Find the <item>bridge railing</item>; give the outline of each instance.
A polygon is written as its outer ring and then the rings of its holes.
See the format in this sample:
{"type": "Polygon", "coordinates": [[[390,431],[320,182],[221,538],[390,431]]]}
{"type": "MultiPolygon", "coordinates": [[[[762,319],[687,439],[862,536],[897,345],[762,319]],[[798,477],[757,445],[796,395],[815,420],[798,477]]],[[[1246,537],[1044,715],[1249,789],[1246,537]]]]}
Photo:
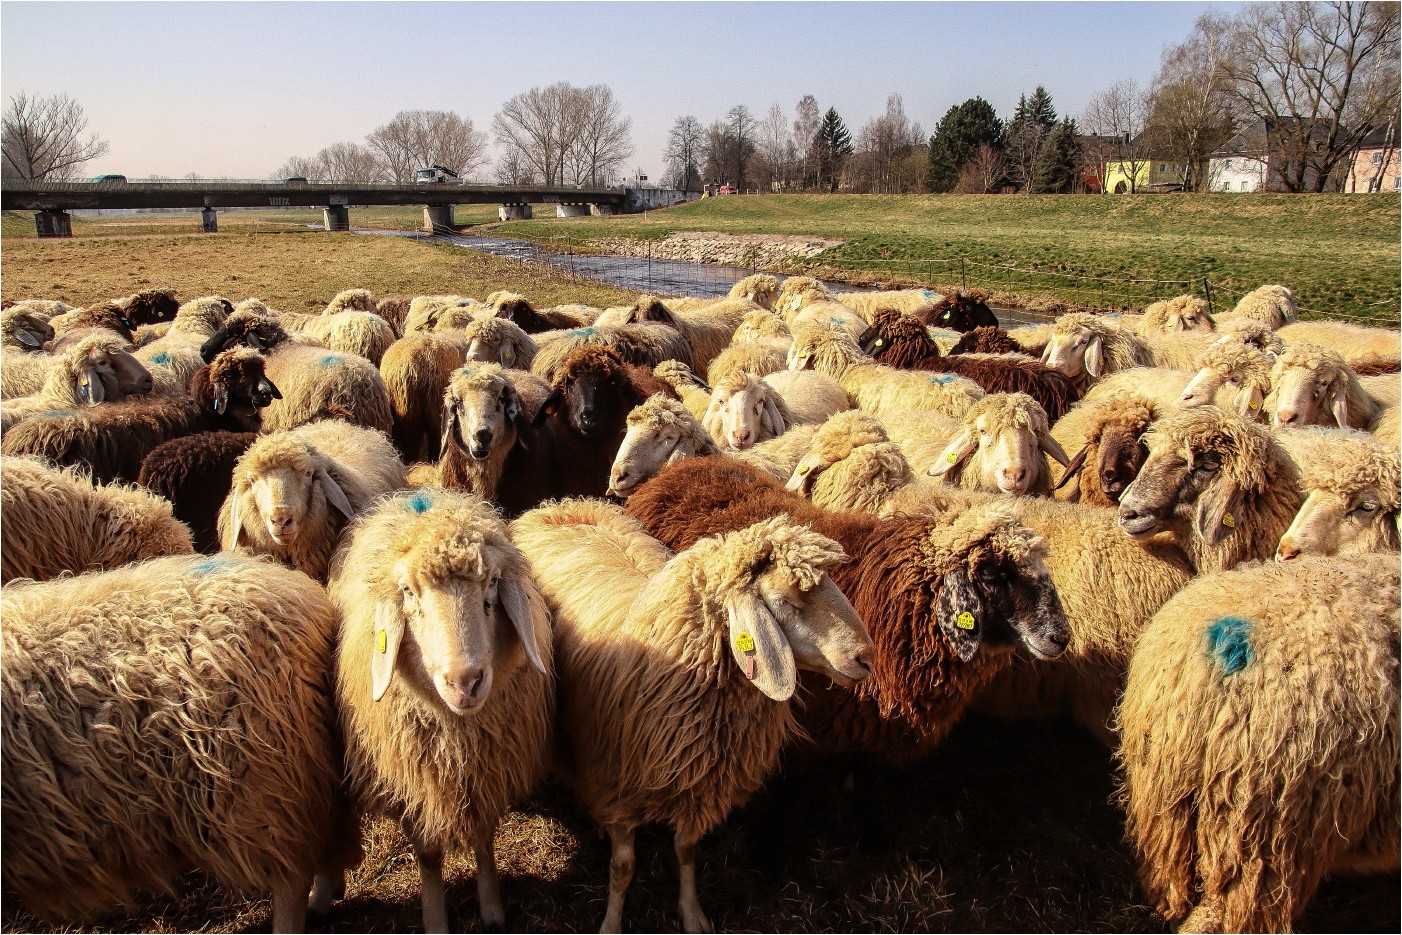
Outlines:
{"type": "Polygon", "coordinates": [[[272,186],[294,188],[303,187],[347,189],[399,189],[407,191],[442,188],[469,188],[477,190],[530,193],[535,192],[555,194],[572,191],[588,194],[620,195],[626,190],[619,188],[590,188],[578,186],[510,185],[473,182],[358,182],[339,180],[311,180],[304,182],[285,182],[279,179],[151,179],[129,178],[124,182],[111,179],[66,180],[62,181],[15,179],[3,179],[3,190],[19,192],[45,191],[80,192],[98,188],[111,188],[138,185],[175,189],[216,188],[227,190],[262,189],[272,186]]]}

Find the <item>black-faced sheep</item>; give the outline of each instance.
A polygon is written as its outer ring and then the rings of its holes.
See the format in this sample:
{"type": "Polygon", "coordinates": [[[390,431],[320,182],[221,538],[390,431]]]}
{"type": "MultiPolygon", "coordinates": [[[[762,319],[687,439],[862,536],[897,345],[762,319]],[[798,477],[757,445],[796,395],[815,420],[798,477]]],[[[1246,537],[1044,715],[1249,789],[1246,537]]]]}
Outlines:
{"type": "Polygon", "coordinates": [[[21,423],[6,435],[0,447],[7,454],[39,454],[58,464],[85,466],[100,483],[116,480],[137,481],[143,459],[161,442],[202,431],[259,431],[262,411],[279,391],[265,376],[262,359],[253,352],[240,347],[226,352],[192,375],[189,395],[178,398],[131,399],[72,412],[55,412],[21,423]]]}
{"type": "Polygon", "coordinates": [[[525,559],[509,539],[499,515],[473,495],[428,487],[387,498],[355,523],[336,557],[328,589],[343,616],[336,665],[336,695],[345,739],[348,788],[358,809],[397,820],[411,843],[420,868],[425,931],[448,931],[442,865],[444,851],[470,846],[476,855],[479,905],[483,927],[500,930],[506,923],[493,851],[493,836],[499,819],[543,779],[548,767],[554,706],[554,680],[550,616],[525,559]]]}
{"type": "Polygon", "coordinates": [[[146,326],[172,322],[176,316],[181,305],[173,289],[167,288],[159,288],[145,290],[113,301],[125,314],[130,327],[146,326]]]}
{"type": "Polygon", "coordinates": [[[762,786],[796,727],[791,704],[800,668],[847,686],[871,674],[872,643],[864,625],[827,574],[846,557],[837,543],[781,516],[696,543],[658,567],[663,551],[638,523],[599,501],[566,501],[525,514],[512,524],[513,537],[529,560],[553,613],[565,756],[562,770],[588,812],[613,843],[604,932],[621,932],[623,904],[634,866],[633,833],[641,823],[663,822],[673,830],[680,877],[679,910],[684,931],[712,931],[696,895],[696,843],[762,786]]]}
{"type": "Polygon", "coordinates": [[[1000,327],[983,325],[966,332],[962,338],[954,344],[948,352],[950,356],[973,353],[992,354],[1003,354],[1020,353],[1036,358],[1040,358],[1045,348],[1045,344],[1027,347],[1013,340],[1009,333],[1000,327]]]}
{"type": "MultiPolygon", "coordinates": [[[[961,292],[941,297],[926,290],[923,294],[928,297],[926,305],[912,308],[883,303],[876,307],[912,315],[923,325],[945,328],[965,334],[979,327],[998,327],[999,323],[995,315],[987,304],[987,294],[981,291],[961,292]]],[[[875,313],[866,316],[875,323],[876,317],[875,313]]]]}
{"type": "Polygon", "coordinates": [[[1124,490],[1137,475],[1149,452],[1142,439],[1145,432],[1164,412],[1151,401],[1141,397],[1125,396],[1098,402],[1080,404],[1052,428],[1051,433],[1065,448],[1076,452],[1052,492],[1057,499],[1106,507],[1116,507],[1124,490]]]}
{"type": "Polygon", "coordinates": [[[1122,531],[1137,539],[1165,528],[1171,530],[1199,573],[1225,571],[1244,561],[1269,559],[1301,505],[1296,465],[1267,429],[1209,405],[1183,411],[1158,421],[1144,436],[1149,453],[1136,478],[1121,496],[1117,521],[1122,531]]]}
{"type": "Polygon", "coordinates": [[[44,581],[65,573],[80,574],[90,571],[108,570],[133,562],[166,555],[191,553],[191,533],[172,513],[171,504],[138,488],[96,485],[78,470],[57,468],[27,457],[4,457],[0,459],[0,504],[4,518],[4,548],[0,552],[0,583],[23,577],[44,581]]]}
{"type": "Polygon", "coordinates": [[[328,566],[340,535],[351,519],[365,510],[375,498],[404,487],[404,469],[387,435],[333,419],[261,436],[236,463],[231,490],[219,512],[218,529],[223,551],[268,555],[320,581],[326,580],[328,566]]]}
{"type": "Polygon", "coordinates": [[[0,750],[5,838],[2,885],[37,913],[64,918],[135,900],[137,890],[170,890],[184,870],[201,869],[230,889],[272,892],[272,929],[277,932],[301,932],[314,871],[341,869],[358,861],[358,847],[338,838],[341,774],[330,671],[337,621],[335,609],[322,590],[298,573],[252,559],[166,557],[121,569],[40,583],[12,583],[3,588],[3,676],[0,689],[3,739],[0,750]]]}
{"type": "Polygon", "coordinates": [[[860,346],[879,363],[896,368],[959,374],[975,382],[988,393],[1026,393],[1041,405],[1050,421],[1056,422],[1079,397],[1067,376],[1035,361],[1014,357],[960,355],[943,356],[925,328],[915,318],[884,311],[874,316],[870,328],[860,337],[860,346]]]}
{"type": "Polygon", "coordinates": [[[1397,551],[1399,544],[1399,453],[1397,445],[1383,443],[1370,434],[1351,430],[1315,428],[1277,431],[1276,436],[1300,470],[1300,488],[1306,499],[1277,546],[1275,560],[1288,563],[1306,555],[1326,555],[1397,551]]]}
{"type": "Polygon", "coordinates": [[[270,405],[264,415],[266,432],[288,429],[322,418],[334,417],[388,433],[393,430],[393,417],[388,392],[379,371],[367,359],[297,342],[275,321],[255,314],[239,313],[230,316],[227,322],[205,342],[199,351],[206,361],[233,345],[243,345],[265,353],[267,376],[284,395],[270,405]]]}
{"type": "Polygon", "coordinates": [[[1396,553],[1306,558],[1288,565],[1271,563],[1200,577],[1163,607],[1139,637],[1118,715],[1128,836],[1139,854],[1142,884],[1155,908],[1186,932],[1289,932],[1325,875],[1336,872],[1396,872],[1399,848],[1399,737],[1398,644],[1399,568],[1396,553]]]}

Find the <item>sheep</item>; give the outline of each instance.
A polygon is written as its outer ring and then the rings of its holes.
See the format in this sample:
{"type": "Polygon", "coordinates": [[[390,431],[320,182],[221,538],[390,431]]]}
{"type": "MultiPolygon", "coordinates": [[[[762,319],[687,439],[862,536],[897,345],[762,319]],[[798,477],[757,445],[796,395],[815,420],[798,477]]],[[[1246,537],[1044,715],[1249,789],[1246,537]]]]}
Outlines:
{"type": "Polygon", "coordinates": [[[741,319],[731,339],[731,344],[739,344],[756,341],[771,340],[791,341],[792,333],[788,326],[780,316],[771,311],[758,309],[746,313],[741,319]]]}
{"type": "Polygon", "coordinates": [[[834,301],[832,294],[818,279],[805,276],[790,276],[783,281],[773,304],[770,309],[787,323],[806,305],[816,301],[834,301]]]}
{"type": "Polygon", "coordinates": [[[729,298],[745,299],[767,310],[772,309],[779,296],[780,286],[778,279],[771,274],[754,274],[743,278],[732,285],[727,294],[729,298]]]}
{"type": "Polygon", "coordinates": [[[1071,313],[1061,317],[1053,324],[1041,360],[1043,364],[1061,372],[1071,379],[1076,390],[1083,395],[1093,381],[1104,375],[1137,366],[1149,366],[1153,363],[1146,345],[1132,332],[1111,321],[1086,313],[1071,313]]]}
{"type": "Polygon", "coordinates": [[[754,341],[730,345],[712,360],[706,372],[706,382],[713,386],[724,379],[736,375],[751,375],[758,378],[784,370],[786,366],[787,348],[792,342],[784,342],[786,346],[782,351],[775,343],[767,341],[754,341]]]}
{"type": "Polygon", "coordinates": [[[12,454],[39,454],[61,465],[84,465],[99,482],[137,481],[144,457],[159,444],[173,438],[204,431],[231,430],[242,432],[258,431],[261,425],[261,411],[279,392],[265,377],[262,359],[253,352],[242,348],[228,351],[192,376],[190,395],[180,398],[131,399],[73,412],[55,412],[16,426],[0,443],[0,450],[12,454]]]}
{"type": "Polygon", "coordinates": [[[164,441],[149,450],[141,460],[136,484],[171,503],[174,517],[187,526],[195,551],[214,554],[220,547],[217,526],[218,512],[232,485],[233,469],[238,459],[258,437],[256,433],[217,430],[201,432],[164,441]]]}
{"type": "Polygon", "coordinates": [[[1373,435],[1352,430],[1311,428],[1279,431],[1275,435],[1299,468],[1301,490],[1306,499],[1276,548],[1275,559],[1279,562],[1292,562],[1305,555],[1328,555],[1397,550],[1399,546],[1399,454],[1397,446],[1381,443],[1373,435]]]}
{"type": "Polygon", "coordinates": [[[477,497],[437,487],[388,496],[353,524],[334,560],[328,590],[342,617],[335,667],[336,697],[345,744],[347,787],[355,806],[364,813],[384,815],[399,822],[419,862],[424,930],[449,930],[441,863],[446,850],[470,846],[476,855],[479,907],[483,928],[502,930],[505,918],[493,850],[493,836],[500,818],[544,779],[549,759],[555,688],[550,616],[523,556],[511,542],[501,518],[477,497]]]}
{"type": "Polygon", "coordinates": [[[1135,329],[1137,333],[1144,336],[1187,331],[1212,332],[1216,330],[1216,323],[1211,314],[1206,300],[1192,295],[1181,295],[1173,298],[1152,303],[1146,307],[1135,329]]]}
{"type": "Polygon", "coordinates": [[[700,373],[706,370],[713,359],[728,346],[744,314],[755,309],[754,305],[746,300],[726,299],[683,311],[672,311],[655,295],[642,295],[630,307],[616,310],[610,309],[599,315],[593,324],[595,328],[614,327],[652,322],[661,323],[678,331],[691,349],[691,356],[687,361],[695,372],[700,373]]]}
{"type": "Polygon", "coordinates": [[[191,532],[172,515],[171,504],[143,490],[118,485],[98,486],[78,470],[56,468],[34,457],[0,457],[0,500],[4,517],[4,549],[0,551],[0,584],[20,577],[46,581],[61,574],[105,570],[163,555],[184,554],[192,552],[191,532]]]}
{"type": "Polygon", "coordinates": [[[442,434],[441,401],[443,393],[455,370],[465,364],[470,343],[463,335],[411,332],[391,345],[381,360],[380,371],[390,405],[393,422],[392,437],[398,450],[407,461],[423,457],[435,461],[439,454],[439,440],[442,434]]]}
{"type": "Polygon", "coordinates": [[[968,355],[944,356],[926,330],[915,318],[888,311],[882,311],[873,316],[871,325],[859,339],[860,347],[879,363],[898,368],[958,374],[976,382],[988,393],[1023,392],[1033,397],[1042,407],[1051,421],[1059,419],[1078,397],[1067,376],[1039,363],[1020,357],[997,357],[968,355]]]}
{"type": "Polygon", "coordinates": [[[551,388],[529,373],[504,368],[497,364],[474,364],[455,371],[443,396],[438,483],[445,487],[468,490],[482,499],[496,504],[509,518],[558,493],[560,464],[556,462],[553,430],[543,427],[538,432],[533,422],[551,388]]]}
{"type": "Polygon", "coordinates": [[[22,421],[43,413],[97,406],[106,400],[119,401],[127,396],[148,393],[152,387],[152,376],[125,348],[125,342],[115,336],[99,332],[89,336],[62,354],[47,374],[39,393],[0,401],[0,434],[6,434],[22,421]]]}
{"type": "Polygon", "coordinates": [[[181,305],[172,288],[156,288],[141,291],[132,295],[112,300],[126,315],[129,326],[134,327],[172,323],[181,305]]]}
{"type": "Polygon", "coordinates": [[[1067,623],[1043,563],[1043,541],[1017,522],[1012,503],[973,507],[956,516],[904,515],[883,519],[818,511],[751,467],[723,458],[689,458],[667,466],[630,495],[624,509],[669,548],[684,549],[703,536],[744,528],[758,519],[783,514],[836,540],[854,560],[832,570],[833,579],[866,623],[875,642],[874,676],[848,693],[814,687],[799,720],[823,754],[863,751],[896,764],[924,755],[946,733],[970,701],[996,673],[1010,663],[1016,646],[1023,646],[1039,658],[1055,658],[1066,648],[1067,623]]]}
{"type": "Polygon", "coordinates": [[[377,306],[369,290],[362,288],[355,288],[342,291],[336,294],[328,304],[321,314],[328,316],[347,311],[355,311],[377,313],[377,306]]]}
{"type": "MultiPolygon", "coordinates": [[[[1386,406],[1397,406],[1397,398],[1379,399],[1368,392],[1348,363],[1337,352],[1315,344],[1302,341],[1290,344],[1276,359],[1271,374],[1272,390],[1263,403],[1274,425],[1335,425],[1340,427],[1367,428],[1372,426],[1386,406]]],[[[1364,378],[1375,382],[1378,377],[1364,378]]]]}
{"type": "Polygon", "coordinates": [[[0,312],[0,344],[8,355],[10,351],[19,351],[32,354],[40,352],[47,343],[53,339],[54,329],[45,318],[26,308],[14,306],[0,312]]]}
{"type": "Polygon", "coordinates": [[[368,310],[331,312],[336,302],[323,313],[313,314],[287,312],[273,309],[258,299],[250,298],[238,303],[234,310],[239,313],[261,315],[275,320],[287,333],[306,338],[319,347],[361,357],[378,367],[384,353],[396,340],[395,328],[370,309],[368,293],[364,299],[344,298],[345,292],[336,299],[364,304],[368,310]]]}
{"type": "Polygon", "coordinates": [[[1044,347],[1027,348],[1012,339],[1007,331],[998,326],[977,326],[966,332],[963,337],[952,346],[948,353],[949,356],[972,353],[999,354],[1024,353],[1039,358],[1044,347]]]}
{"type": "Polygon", "coordinates": [[[1264,285],[1243,295],[1229,315],[1223,317],[1223,323],[1232,319],[1257,321],[1274,332],[1289,324],[1300,321],[1290,288],[1279,285],[1264,285]]]}
{"type": "Polygon", "coordinates": [[[2,886],[30,908],[49,917],[85,914],[113,903],[133,904],[136,890],[171,890],[184,870],[199,868],[230,889],[272,891],[272,931],[302,932],[313,872],[342,869],[359,861],[359,842],[337,832],[343,806],[329,667],[337,615],[323,591],[296,572],[251,559],[176,555],[104,572],[40,583],[11,583],[3,589],[4,680],[0,680],[1,757],[6,839],[2,886]]]}
{"type": "Polygon", "coordinates": [[[391,317],[398,319],[398,332],[401,337],[419,331],[432,331],[439,315],[448,307],[478,308],[485,311],[485,307],[476,299],[459,295],[421,295],[412,297],[398,297],[393,304],[385,309],[391,317]]]}
{"type": "Polygon", "coordinates": [[[356,424],[386,432],[393,431],[393,418],[389,396],[383,379],[373,364],[357,355],[343,354],[294,341],[278,323],[267,317],[249,313],[229,315],[229,320],[201,346],[200,353],[205,360],[211,360],[221,351],[238,343],[266,353],[267,376],[282,391],[282,398],[274,401],[264,414],[264,430],[269,432],[293,428],[319,418],[335,416],[356,424]]]}
{"type": "Polygon", "coordinates": [[[183,396],[194,372],[212,359],[213,355],[201,356],[201,345],[222,328],[233,310],[232,304],[221,296],[208,296],[191,300],[181,305],[165,335],[140,347],[135,355],[151,370],[156,383],[155,394],[163,396],[183,396]]]}
{"type": "Polygon", "coordinates": [[[710,405],[702,418],[703,427],[723,446],[739,450],[784,434],[792,424],[822,422],[835,413],[851,408],[846,392],[832,379],[810,371],[782,371],[760,379],[747,374],[732,374],[723,378],[713,386],[710,405]]]}
{"type": "Polygon", "coordinates": [[[1067,450],[1075,451],[1061,478],[1052,491],[1057,499],[1103,507],[1117,507],[1124,490],[1137,474],[1149,452],[1141,437],[1166,411],[1145,397],[1128,395],[1099,402],[1082,402],[1050,429],[1052,436],[1067,450]]]}
{"type": "Polygon", "coordinates": [[[467,342],[466,361],[500,363],[503,367],[529,370],[537,352],[536,342],[518,326],[509,320],[490,317],[479,317],[468,323],[461,337],[467,342]]]}
{"type": "Polygon", "coordinates": [[[1209,405],[1181,411],[1156,423],[1144,436],[1149,454],[1135,479],[1121,495],[1117,519],[1119,527],[1133,538],[1143,538],[1163,528],[1170,529],[1198,572],[1204,574],[1231,569],[1242,561],[1269,559],[1301,505],[1296,465],[1267,429],[1209,405]]]}
{"type": "Polygon", "coordinates": [[[931,412],[959,419],[985,392],[973,381],[951,374],[930,375],[912,371],[903,371],[877,364],[860,350],[855,339],[840,329],[805,329],[797,334],[790,355],[789,370],[813,369],[836,380],[849,395],[857,407],[878,415],[893,409],[931,412]]]}
{"type": "Polygon", "coordinates": [[[1402,342],[1397,329],[1367,327],[1336,321],[1310,321],[1293,323],[1279,329],[1279,337],[1291,346],[1303,343],[1323,346],[1335,352],[1351,365],[1370,364],[1375,370],[1380,362],[1386,362],[1391,371],[1397,371],[1402,350],[1398,349],[1402,342]]]}
{"type": "Polygon", "coordinates": [[[230,492],[220,509],[217,527],[223,551],[247,554],[266,554],[324,583],[336,543],[345,526],[377,497],[404,487],[404,468],[387,436],[377,431],[329,419],[259,437],[236,462],[230,492]]]}
{"type": "Polygon", "coordinates": [[[698,419],[704,416],[710,405],[710,387],[680,361],[665,361],[653,367],[653,375],[671,387],[692,414],[698,419]]]}
{"type": "Polygon", "coordinates": [[[1119,712],[1121,801],[1127,816],[1127,835],[1138,853],[1142,886],[1157,910],[1186,932],[1287,932],[1313,896],[1322,877],[1333,872],[1397,872],[1399,839],[1398,632],[1399,574],[1396,554],[1304,558],[1287,566],[1269,563],[1198,578],[1163,607],[1139,637],[1119,712]]]}
{"type": "Polygon", "coordinates": [[[791,701],[802,669],[846,687],[871,675],[872,641],[864,625],[828,575],[846,557],[837,542],[778,516],[696,543],[656,568],[658,545],[638,524],[607,503],[568,500],[527,513],[512,524],[513,538],[529,560],[554,615],[563,740],[562,770],[588,814],[611,838],[609,900],[601,931],[621,933],[623,904],[634,867],[634,829],[645,822],[663,822],[673,831],[680,878],[679,914],[685,932],[713,931],[696,895],[697,841],[755,793],[778,765],[782,746],[797,733],[791,701]]]}
{"type": "Polygon", "coordinates": [[[406,332],[405,325],[410,306],[415,297],[404,295],[382,297],[376,304],[374,312],[391,325],[397,337],[402,337],[406,332]]]}
{"type": "Polygon", "coordinates": [[[522,295],[505,291],[498,291],[486,296],[485,305],[496,317],[504,318],[516,324],[530,335],[550,330],[575,329],[587,324],[578,316],[551,310],[539,311],[522,295]]]}
{"type": "Polygon", "coordinates": [[[562,360],[579,347],[591,346],[609,348],[625,363],[651,368],[667,360],[692,361],[692,352],[684,336],[675,329],[656,322],[609,327],[588,326],[539,336],[537,353],[530,370],[544,380],[552,381],[562,360]]]}
{"type": "Polygon", "coordinates": [[[1213,404],[1236,411],[1239,415],[1254,420],[1264,418],[1263,402],[1271,387],[1272,358],[1251,346],[1230,339],[1212,343],[1197,359],[1198,373],[1189,380],[1180,393],[1178,405],[1184,408],[1213,404]]]}
{"type": "Polygon", "coordinates": [[[94,333],[107,332],[118,336],[129,346],[133,344],[133,333],[125,312],[112,301],[74,310],[50,320],[49,325],[54,328],[55,336],[48,349],[51,353],[58,354],[94,333]]]}
{"type": "MultiPolygon", "coordinates": [[[[1073,713],[1078,722],[1109,747],[1116,743],[1108,724],[1138,631],[1157,609],[1193,576],[1183,552],[1162,537],[1140,545],[1117,531],[1112,510],[1032,499],[1020,501],[1022,522],[1046,540],[1045,562],[1065,611],[1071,635],[1067,651],[1051,666],[1020,660],[999,674],[975,704],[980,711],[1007,718],[1073,713]]],[[[990,494],[951,490],[915,478],[908,463],[872,417],[855,412],[836,417],[820,431],[789,487],[802,490],[816,506],[833,510],[858,510],[878,516],[932,511],[946,513],[988,503],[990,494]]]]}
{"type": "Polygon", "coordinates": [[[1035,400],[1023,393],[998,393],[982,397],[965,413],[961,431],[950,442],[926,473],[953,485],[1014,495],[1051,496],[1051,474],[1046,459],[1049,455],[1065,467],[1070,461],[1061,446],[1050,434],[1046,414],[1035,400]]]}
{"type": "MultiPolygon", "coordinates": [[[[961,292],[943,296],[924,290],[921,294],[934,297],[933,305],[927,300],[925,305],[912,308],[899,305],[883,305],[882,307],[912,315],[924,325],[933,325],[963,334],[979,327],[998,327],[999,322],[987,304],[988,295],[978,289],[967,293],[961,292]]],[[[869,320],[875,321],[875,314],[867,316],[869,320]]]]}

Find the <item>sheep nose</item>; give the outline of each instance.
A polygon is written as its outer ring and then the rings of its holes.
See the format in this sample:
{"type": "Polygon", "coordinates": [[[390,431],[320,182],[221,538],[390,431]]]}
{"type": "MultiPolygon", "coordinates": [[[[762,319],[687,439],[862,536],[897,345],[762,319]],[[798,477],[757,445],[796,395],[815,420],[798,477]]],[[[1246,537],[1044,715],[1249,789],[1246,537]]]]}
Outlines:
{"type": "Polygon", "coordinates": [[[869,676],[873,671],[873,666],[870,655],[871,654],[863,652],[856,655],[853,660],[854,666],[857,670],[869,676]]]}
{"type": "Polygon", "coordinates": [[[293,522],[293,518],[289,509],[281,507],[273,509],[268,521],[274,526],[282,529],[288,526],[293,522]]]}
{"type": "Polygon", "coordinates": [[[620,486],[627,486],[631,476],[629,470],[623,469],[615,472],[612,486],[616,488],[620,486]]]}
{"type": "Polygon", "coordinates": [[[472,708],[480,705],[485,698],[487,685],[486,670],[479,666],[447,673],[444,678],[447,685],[459,693],[462,699],[462,708],[472,708]]]}
{"type": "Polygon", "coordinates": [[[1101,471],[1102,488],[1108,493],[1117,493],[1121,491],[1124,485],[1119,476],[1119,472],[1117,468],[1108,468],[1101,471]]]}
{"type": "Polygon", "coordinates": [[[493,433],[490,428],[483,428],[475,431],[473,436],[475,441],[480,445],[485,447],[490,445],[493,433]]]}
{"type": "Polygon", "coordinates": [[[1276,555],[1276,561],[1282,563],[1293,561],[1301,555],[1300,549],[1292,543],[1282,541],[1277,550],[1276,555]]]}
{"type": "Polygon", "coordinates": [[[1278,425],[1288,425],[1294,423],[1298,417],[1297,411],[1290,409],[1278,409],[1276,413],[1276,420],[1278,425]]]}
{"type": "Polygon", "coordinates": [[[749,429],[733,431],[731,436],[732,440],[732,445],[737,448],[746,446],[750,443],[751,433],[749,429]]]}

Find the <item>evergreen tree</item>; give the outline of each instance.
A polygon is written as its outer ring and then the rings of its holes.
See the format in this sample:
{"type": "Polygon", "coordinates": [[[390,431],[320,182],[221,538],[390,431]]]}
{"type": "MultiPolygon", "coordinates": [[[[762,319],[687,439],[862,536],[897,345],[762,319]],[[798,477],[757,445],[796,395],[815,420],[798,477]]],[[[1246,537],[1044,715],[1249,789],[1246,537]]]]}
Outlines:
{"type": "Polygon", "coordinates": [[[1021,97],[1013,119],[1014,124],[1027,122],[1040,126],[1044,132],[1050,132],[1057,123],[1058,118],[1050,95],[1043,86],[1038,85],[1030,99],[1025,96],[1021,97]]]}
{"type": "Polygon", "coordinates": [[[959,172],[981,145],[989,145],[996,151],[1004,147],[1004,126],[991,105],[981,97],[975,97],[951,108],[940,121],[930,139],[928,154],[928,185],[933,192],[946,192],[952,189],[959,172]]]}
{"type": "Polygon", "coordinates": [[[1077,136],[1077,128],[1074,120],[1067,119],[1060,122],[1049,132],[1038,154],[1034,171],[1034,190],[1046,193],[1067,193],[1073,191],[1081,172],[1081,148],[1077,136]]]}
{"type": "Polygon", "coordinates": [[[1040,84],[1030,98],[1025,95],[1021,96],[1013,118],[1007,128],[1007,153],[1011,174],[1025,192],[1041,192],[1036,168],[1046,140],[1057,121],[1056,113],[1049,93],[1040,84]]]}
{"type": "Polygon", "coordinates": [[[826,180],[829,192],[836,190],[842,164],[854,151],[850,134],[835,108],[830,107],[819,126],[815,140],[818,157],[818,180],[820,189],[826,180]]]}

